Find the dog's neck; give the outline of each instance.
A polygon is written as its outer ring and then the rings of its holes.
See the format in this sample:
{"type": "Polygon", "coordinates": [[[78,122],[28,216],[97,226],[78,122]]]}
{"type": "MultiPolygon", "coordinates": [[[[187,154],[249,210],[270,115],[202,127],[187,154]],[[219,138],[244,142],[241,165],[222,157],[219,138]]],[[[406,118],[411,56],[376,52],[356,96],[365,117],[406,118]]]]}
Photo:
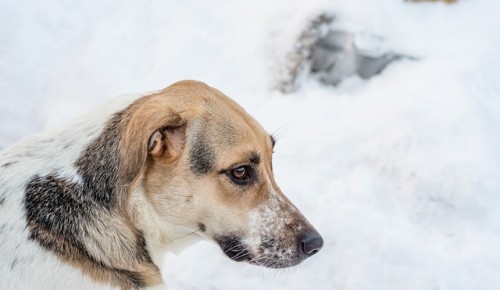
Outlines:
{"type": "Polygon", "coordinates": [[[155,265],[161,269],[167,252],[174,253],[179,252],[200,240],[200,236],[189,229],[183,228],[169,223],[162,220],[156,212],[154,208],[149,201],[142,186],[138,186],[131,194],[128,209],[130,215],[133,223],[143,234],[146,243],[147,249],[155,265]]]}

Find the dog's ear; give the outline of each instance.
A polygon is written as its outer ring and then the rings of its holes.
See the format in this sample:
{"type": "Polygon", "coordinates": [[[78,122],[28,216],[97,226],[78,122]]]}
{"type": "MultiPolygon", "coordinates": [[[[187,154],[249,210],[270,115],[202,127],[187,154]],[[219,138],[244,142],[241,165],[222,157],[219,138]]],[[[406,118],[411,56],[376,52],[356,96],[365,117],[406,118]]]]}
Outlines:
{"type": "Polygon", "coordinates": [[[154,158],[160,158],[168,160],[172,160],[178,157],[184,147],[185,142],[186,138],[186,125],[181,125],[173,127],[170,126],[161,128],[157,130],[150,136],[148,144],[148,154],[154,158]]]}
{"type": "Polygon", "coordinates": [[[176,113],[170,108],[166,107],[150,106],[147,104],[143,104],[131,113],[127,122],[121,142],[120,151],[121,159],[119,173],[119,181],[123,186],[127,186],[133,183],[143,170],[149,155],[154,159],[163,158],[168,162],[176,158],[182,151],[186,138],[186,127],[187,121],[182,118],[180,114],[176,113]]]}

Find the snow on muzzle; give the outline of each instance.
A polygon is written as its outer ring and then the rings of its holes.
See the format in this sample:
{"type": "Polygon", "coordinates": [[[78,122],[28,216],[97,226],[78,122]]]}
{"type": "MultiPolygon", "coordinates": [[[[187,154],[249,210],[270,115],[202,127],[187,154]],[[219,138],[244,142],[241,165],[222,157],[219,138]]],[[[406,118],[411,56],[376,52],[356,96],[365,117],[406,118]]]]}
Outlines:
{"type": "Polygon", "coordinates": [[[233,233],[220,235],[216,235],[214,239],[220,246],[226,255],[233,260],[238,261],[245,261],[257,265],[273,268],[284,268],[294,266],[300,263],[307,258],[319,252],[323,246],[323,240],[321,236],[300,212],[284,195],[280,193],[271,194],[268,199],[250,212],[248,216],[248,223],[245,228],[238,234],[233,233]]]}

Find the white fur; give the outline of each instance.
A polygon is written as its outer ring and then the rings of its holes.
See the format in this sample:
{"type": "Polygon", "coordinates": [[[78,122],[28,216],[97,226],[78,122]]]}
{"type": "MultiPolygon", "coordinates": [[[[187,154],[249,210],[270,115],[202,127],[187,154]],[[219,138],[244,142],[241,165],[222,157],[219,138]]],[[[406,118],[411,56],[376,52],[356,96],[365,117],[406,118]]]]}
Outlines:
{"type": "MultiPolygon", "coordinates": [[[[109,119],[112,114],[124,108],[140,95],[117,98],[102,108],[77,120],[61,129],[52,132],[29,137],[14,145],[0,152],[0,199],[4,201],[0,208],[0,289],[77,289],[114,289],[108,286],[94,282],[91,278],[83,274],[81,270],[64,263],[51,252],[45,250],[36,242],[29,240],[29,231],[26,226],[26,219],[24,215],[23,202],[26,184],[33,176],[38,175],[42,176],[54,171],[66,178],[79,183],[81,179],[73,165],[82,152],[86,145],[99,135],[105,122],[109,119]],[[20,161],[5,167],[1,166],[10,161],[20,161]]],[[[160,259],[155,254],[155,260],[160,259]]]]}
{"type": "MultiPolygon", "coordinates": [[[[300,214],[299,210],[291,203],[282,197],[278,190],[273,187],[271,182],[269,182],[269,198],[259,206],[249,212],[249,225],[248,227],[251,231],[247,238],[243,241],[253,252],[257,252],[262,242],[271,237],[275,237],[277,233],[285,232],[285,225],[293,220],[293,214],[300,214]],[[282,210],[284,205],[288,210],[282,210]]],[[[283,262],[293,258],[294,254],[291,247],[280,253],[279,261],[269,262],[266,257],[272,256],[275,253],[270,249],[264,247],[259,256],[253,259],[259,262],[262,262],[267,265],[271,265],[283,262]]],[[[299,226],[299,230],[302,230],[302,226],[299,226]]],[[[269,175],[266,179],[270,180],[269,175]]]]}

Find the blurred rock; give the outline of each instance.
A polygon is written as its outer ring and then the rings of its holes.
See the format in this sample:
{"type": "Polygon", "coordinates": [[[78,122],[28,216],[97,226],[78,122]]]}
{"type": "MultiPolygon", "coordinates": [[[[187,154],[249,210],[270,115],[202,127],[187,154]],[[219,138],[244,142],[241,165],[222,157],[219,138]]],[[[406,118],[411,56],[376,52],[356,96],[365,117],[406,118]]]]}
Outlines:
{"type": "Polygon", "coordinates": [[[458,1],[459,0],[405,0],[405,2],[439,2],[454,3],[458,1]]]}
{"type": "Polygon", "coordinates": [[[310,70],[312,57],[313,48],[319,40],[323,30],[328,29],[328,26],[334,19],[333,15],[327,13],[323,13],[311,20],[306,26],[299,36],[292,50],[288,55],[278,84],[278,89],[285,93],[289,93],[295,91],[299,88],[302,77],[308,74],[310,70]]]}
{"type": "MultiPolygon", "coordinates": [[[[382,52],[380,49],[372,48],[365,49],[357,43],[354,34],[346,31],[338,30],[330,30],[325,36],[320,38],[312,48],[312,55],[311,72],[317,74],[322,82],[331,85],[337,85],[344,79],[351,76],[356,75],[366,79],[378,74],[390,63],[395,60],[403,58],[405,56],[389,52],[382,52]]],[[[373,37],[374,40],[382,41],[378,37],[373,37]]]]}
{"type": "Polygon", "coordinates": [[[334,16],[327,14],[321,14],[309,23],[299,37],[292,51],[287,57],[287,61],[285,71],[279,85],[279,89],[285,93],[296,91],[300,86],[301,80],[308,75],[316,76],[324,84],[336,86],[346,78],[356,75],[364,79],[370,78],[380,73],[392,62],[403,58],[412,59],[414,58],[395,53],[383,48],[383,38],[367,33],[355,33],[334,28],[333,24],[334,16]]]}

